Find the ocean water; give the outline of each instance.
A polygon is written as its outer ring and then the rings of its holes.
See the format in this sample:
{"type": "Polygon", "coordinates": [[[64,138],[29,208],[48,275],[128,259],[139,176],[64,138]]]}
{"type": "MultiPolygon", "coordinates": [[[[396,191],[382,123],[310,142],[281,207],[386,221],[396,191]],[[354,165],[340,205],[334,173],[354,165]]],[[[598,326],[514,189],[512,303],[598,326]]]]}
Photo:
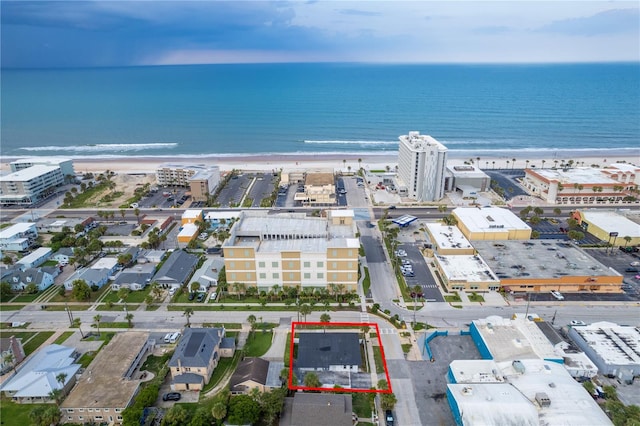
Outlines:
{"type": "Polygon", "coordinates": [[[411,65],[299,64],[212,65],[83,69],[27,70],[2,70],[0,91],[1,117],[0,153],[5,156],[61,155],[75,157],[159,156],[173,158],[198,155],[210,156],[299,153],[388,153],[397,151],[398,136],[413,130],[432,135],[450,148],[452,154],[469,157],[527,152],[533,157],[555,151],[640,154],[640,64],[614,64],[524,65],[411,65]]]}

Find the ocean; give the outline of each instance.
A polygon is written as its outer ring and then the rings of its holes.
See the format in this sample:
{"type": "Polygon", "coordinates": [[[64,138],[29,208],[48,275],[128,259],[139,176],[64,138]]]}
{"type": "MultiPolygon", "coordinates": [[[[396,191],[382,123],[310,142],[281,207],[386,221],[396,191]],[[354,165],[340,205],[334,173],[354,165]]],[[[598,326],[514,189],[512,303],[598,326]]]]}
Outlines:
{"type": "Polygon", "coordinates": [[[113,68],[28,70],[1,70],[1,155],[7,157],[58,155],[76,158],[137,156],[174,158],[196,156],[227,156],[269,154],[348,154],[397,152],[398,136],[414,130],[431,135],[449,147],[451,154],[466,157],[511,155],[516,152],[536,158],[558,152],[640,156],[640,64],[632,63],[603,64],[509,65],[378,65],[356,64],[280,64],[204,65],[113,68]]]}

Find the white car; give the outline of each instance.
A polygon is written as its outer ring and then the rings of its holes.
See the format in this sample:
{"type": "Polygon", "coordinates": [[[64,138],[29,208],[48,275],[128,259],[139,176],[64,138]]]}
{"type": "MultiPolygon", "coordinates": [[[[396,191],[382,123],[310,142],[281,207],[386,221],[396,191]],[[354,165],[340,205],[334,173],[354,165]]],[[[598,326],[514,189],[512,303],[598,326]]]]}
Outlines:
{"type": "Polygon", "coordinates": [[[564,296],[559,292],[554,290],[551,290],[551,292],[552,296],[556,298],[558,300],[564,300],[564,296]]]}
{"type": "Polygon", "coordinates": [[[572,326],[582,326],[586,325],[586,323],[582,321],[576,320],[572,320],[571,323],[572,326]]]}

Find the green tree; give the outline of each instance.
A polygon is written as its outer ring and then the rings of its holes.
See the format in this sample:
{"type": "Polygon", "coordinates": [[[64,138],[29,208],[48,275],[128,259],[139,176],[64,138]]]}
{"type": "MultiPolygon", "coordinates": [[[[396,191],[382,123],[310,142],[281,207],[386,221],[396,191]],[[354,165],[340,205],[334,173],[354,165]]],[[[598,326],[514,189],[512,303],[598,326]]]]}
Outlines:
{"type": "Polygon", "coordinates": [[[255,315],[251,314],[247,317],[247,322],[250,324],[252,332],[253,331],[254,331],[256,327],[256,322],[257,320],[255,315]]]}
{"type": "Polygon", "coordinates": [[[560,215],[562,212],[562,210],[561,209],[556,207],[557,208],[553,208],[555,209],[553,210],[556,215],[560,215]]]}
{"type": "Polygon", "coordinates": [[[317,388],[321,387],[321,383],[317,374],[313,372],[307,372],[304,377],[304,385],[307,387],[313,388],[317,388]]]}
{"type": "Polygon", "coordinates": [[[13,297],[13,293],[11,287],[11,285],[7,282],[1,282],[0,285],[0,300],[4,302],[8,300],[13,297]]]}
{"type": "Polygon", "coordinates": [[[72,290],[71,294],[72,298],[78,301],[83,301],[88,300],[91,296],[91,289],[88,284],[83,280],[79,279],[73,281],[72,286],[72,290]]]}
{"type": "Polygon", "coordinates": [[[302,304],[299,308],[301,316],[302,315],[303,315],[305,323],[308,314],[311,314],[312,310],[311,306],[307,304],[302,304]]]}
{"type": "Polygon", "coordinates": [[[191,283],[190,286],[191,291],[194,292],[198,291],[200,287],[200,283],[196,281],[195,281],[191,283]]]}
{"type": "Polygon", "coordinates": [[[268,424],[274,424],[280,415],[283,407],[284,399],[286,395],[286,390],[282,388],[278,388],[268,392],[264,392],[259,395],[259,403],[262,410],[262,417],[266,422],[268,424]]]}
{"type": "MultiPolygon", "coordinates": [[[[329,323],[331,319],[330,315],[329,314],[325,312],[320,317],[320,322],[327,323],[329,323]]],[[[326,331],[326,324],[324,327],[325,333],[326,331]]]]}
{"type": "Polygon", "coordinates": [[[128,323],[128,327],[131,328],[132,328],[132,321],[134,317],[134,314],[130,312],[129,312],[125,315],[125,319],[126,319],[128,323]]]}
{"type": "Polygon", "coordinates": [[[122,288],[118,290],[117,295],[119,299],[125,301],[125,300],[128,296],[130,294],[130,290],[126,288],[122,288]]]}
{"type": "Polygon", "coordinates": [[[195,412],[188,426],[209,426],[215,422],[211,412],[204,407],[199,407],[195,412]]]}
{"type": "Polygon", "coordinates": [[[6,256],[2,257],[2,262],[6,265],[12,265],[14,262],[12,257],[8,255],[4,255],[6,256]]]}
{"type": "Polygon", "coordinates": [[[102,318],[102,315],[98,314],[94,316],[93,319],[99,335],[100,335],[100,322],[102,318]]]}
{"type": "Polygon", "coordinates": [[[186,409],[179,405],[173,405],[165,414],[161,424],[163,426],[183,426],[188,424],[189,420],[189,414],[186,409]]]}
{"type": "Polygon", "coordinates": [[[217,423],[221,423],[224,418],[226,417],[227,413],[227,404],[222,401],[218,401],[213,404],[211,412],[212,416],[219,422],[217,423]]]}
{"type": "Polygon", "coordinates": [[[24,292],[28,294],[35,294],[38,292],[38,288],[37,284],[33,283],[30,283],[25,287],[24,292]]]}
{"type": "Polygon", "coordinates": [[[380,398],[381,408],[384,410],[392,410],[395,406],[397,402],[397,399],[394,393],[383,393],[385,394],[381,394],[380,398]]]}
{"type": "Polygon", "coordinates": [[[194,312],[193,308],[189,307],[188,307],[184,309],[183,316],[185,316],[187,320],[187,322],[186,327],[190,327],[190,318],[194,313],[194,312]]]}
{"type": "Polygon", "coordinates": [[[232,424],[254,424],[260,419],[260,407],[259,403],[247,395],[238,395],[230,399],[228,408],[229,416],[228,421],[232,424]]]}

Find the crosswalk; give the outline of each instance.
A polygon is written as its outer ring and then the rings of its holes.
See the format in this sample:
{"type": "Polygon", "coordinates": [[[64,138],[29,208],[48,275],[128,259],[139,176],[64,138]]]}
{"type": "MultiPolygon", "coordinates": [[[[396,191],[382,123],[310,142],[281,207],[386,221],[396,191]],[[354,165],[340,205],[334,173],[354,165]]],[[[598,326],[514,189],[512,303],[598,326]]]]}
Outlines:
{"type": "Polygon", "coordinates": [[[380,328],[379,330],[381,335],[386,334],[397,334],[398,332],[399,331],[395,328],[380,328]]]}

